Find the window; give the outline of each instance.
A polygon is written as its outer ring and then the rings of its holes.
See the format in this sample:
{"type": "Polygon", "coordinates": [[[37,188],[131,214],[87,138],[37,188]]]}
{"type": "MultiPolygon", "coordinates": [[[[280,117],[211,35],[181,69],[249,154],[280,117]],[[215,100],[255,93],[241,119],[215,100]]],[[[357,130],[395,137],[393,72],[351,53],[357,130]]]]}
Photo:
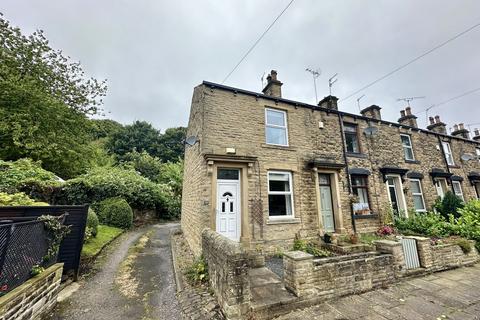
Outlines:
{"type": "Polygon", "coordinates": [[[351,124],[344,124],[344,132],[346,147],[347,152],[352,153],[360,153],[360,152],[357,129],[357,125],[351,124]]]}
{"type": "Polygon", "coordinates": [[[480,148],[476,148],[476,153],[478,161],[480,162],[480,148]]]}
{"type": "Polygon", "coordinates": [[[219,168],[217,172],[217,179],[222,180],[239,180],[239,170],[237,169],[227,169],[219,168]]]}
{"type": "Polygon", "coordinates": [[[464,201],[463,191],[462,190],[461,183],[458,181],[452,181],[452,185],[454,190],[455,195],[456,195],[461,199],[464,201]]]}
{"type": "Polygon", "coordinates": [[[448,166],[449,165],[454,165],[454,162],[452,153],[451,149],[450,144],[449,142],[442,142],[443,151],[444,151],[448,166]]]}
{"type": "Polygon", "coordinates": [[[369,202],[368,185],[367,177],[359,175],[351,175],[352,190],[354,195],[358,198],[358,202],[353,204],[353,208],[354,214],[370,214],[369,202]]]}
{"type": "Polygon", "coordinates": [[[410,179],[411,190],[414,204],[414,207],[417,212],[422,212],[426,211],[426,209],[423,194],[420,180],[416,179],[410,179]]]}
{"type": "Polygon", "coordinates": [[[266,143],[275,145],[288,146],[288,140],[287,125],[286,112],[278,110],[266,108],[266,143]]]}
{"type": "Polygon", "coordinates": [[[412,138],[408,135],[403,135],[402,133],[401,138],[402,145],[403,147],[405,160],[409,160],[411,161],[415,160],[413,150],[411,139],[412,138]]]}
{"type": "Polygon", "coordinates": [[[293,218],[292,176],[290,172],[277,172],[270,171],[268,174],[268,193],[269,213],[269,217],[286,218],[284,217],[293,218]]]}

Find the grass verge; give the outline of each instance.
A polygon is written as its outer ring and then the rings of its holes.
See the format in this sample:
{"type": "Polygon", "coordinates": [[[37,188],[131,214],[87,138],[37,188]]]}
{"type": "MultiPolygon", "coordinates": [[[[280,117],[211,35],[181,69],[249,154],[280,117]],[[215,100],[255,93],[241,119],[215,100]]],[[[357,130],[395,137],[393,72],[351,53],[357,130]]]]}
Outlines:
{"type": "Polygon", "coordinates": [[[98,232],[96,237],[90,239],[85,243],[84,243],[81,255],[82,255],[82,258],[90,258],[94,257],[108,244],[122,233],[123,233],[123,230],[119,228],[102,225],[98,225],[98,232]]]}

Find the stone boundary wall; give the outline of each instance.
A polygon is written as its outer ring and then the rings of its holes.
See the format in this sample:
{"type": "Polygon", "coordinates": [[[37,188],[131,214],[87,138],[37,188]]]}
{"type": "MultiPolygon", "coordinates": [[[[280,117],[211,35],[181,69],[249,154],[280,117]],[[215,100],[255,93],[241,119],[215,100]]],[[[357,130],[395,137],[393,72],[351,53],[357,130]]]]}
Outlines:
{"type": "Polygon", "coordinates": [[[286,288],[291,291],[297,296],[306,298],[315,297],[315,299],[324,300],[347,295],[368,291],[379,287],[383,287],[395,281],[396,277],[395,275],[394,258],[391,254],[380,254],[373,252],[355,254],[330,258],[314,259],[313,255],[298,251],[294,251],[284,254],[284,278],[286,288]]]}
{"type": "Polygon", "coordinates": [[[47,269],[40,274],[30,279],[4,296],[0,298],[0,320],[40,319],[52,309],[55,305],[57,300],[63,268],[63,263],[57,263],[47,269]]]}
{"type": "Polygon", "coordinates": [[[203,255],[208,265],[210,282],[219,303],[227,319],[245,319],[250,309],[250,303],[251,297],[248,271],[251,264],[251,257],[246,251],[242,249],[240,244],[233,241],[209,229],[202,230],[202,245],[203,255]]]}

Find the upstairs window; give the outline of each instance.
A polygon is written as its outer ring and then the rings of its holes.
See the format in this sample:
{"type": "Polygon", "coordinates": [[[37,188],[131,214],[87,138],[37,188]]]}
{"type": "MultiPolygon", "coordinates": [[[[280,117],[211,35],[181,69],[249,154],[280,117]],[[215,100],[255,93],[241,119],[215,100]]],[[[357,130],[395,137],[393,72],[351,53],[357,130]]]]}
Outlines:
{"type": "Polygon", "coordinates": [[[346,151],[349,153],[360,153],[358,134],[357,129],[357,125],[353,124],[344,124],[344,132],[346,147],[346,151]]]}
{"type": "Polygon", "coordinates": [[[268,174],[268,194],[269,216],[276,218],[293,218],[293,203],[292,180],[292,176],[290,172],[270,171],[268,174]]]}
{"type": "Polygon", "coordinates": [[[480,162],[480,148],[476,148],[476,153],[478,161],[480,162]]]}
{"type": "Polygon", "coordinates": [[[426,210],[421,184],[420,180],[416,179],[410,179],[411,190],[414,204],[414,207],[417,212],[425,212],[426,210]]]}
{"type": "Polygon", "coordinates": [[[352,190],[354,195],[357,197],[357,202],[353,204],[353,208],[354,214],[361,215],[366,214],[370,214],[369,198],[368,189],[368,185],[367,176],[357,175],[351,175],[352,190]]]}
{"type": "Polygon", "coordinates": [[[406,135],[402,134],[401,136],[400,134],[403,149],[404,153],[405,160],[413,161],[415,160],[413,150],[411,139],[412,138],[408,135],[406,135]]]}
{"type": "Polygon", "coordinates": [[[445,154],[446,160],[448,165],[454,165],[453,155],[451,150],[450,143],[448,142],[442,142],[442,147],[445,154]]]}
{"type": "Polygon", "coordinates": [[[457,196],[464,201],[463,191],[462,190],[461,183],[458,181],[452,181],[452,185],[454,190],[455,195],[457,196]]]}
{"type": "Polygon", "coordinates": [[[266,126],[265,130],[266,134],[266,143],[268,144],[284,146],[288,146],[288,138],[287,125],[286,112],[284,111],[273,109],[269,109],[267,108],[265,112],[266,122],[266,126]]]}

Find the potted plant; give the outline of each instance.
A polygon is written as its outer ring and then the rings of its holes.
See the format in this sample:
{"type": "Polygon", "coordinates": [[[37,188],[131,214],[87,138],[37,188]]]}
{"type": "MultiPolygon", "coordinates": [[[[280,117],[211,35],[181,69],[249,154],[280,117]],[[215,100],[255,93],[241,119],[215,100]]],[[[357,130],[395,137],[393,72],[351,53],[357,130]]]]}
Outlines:
{"type": "Polygon", "coordinates": [[[330,233],[325,233],[323,236],[323,238],[324,242],[330,244],[332,240],[332,234],[330,233]]]}

